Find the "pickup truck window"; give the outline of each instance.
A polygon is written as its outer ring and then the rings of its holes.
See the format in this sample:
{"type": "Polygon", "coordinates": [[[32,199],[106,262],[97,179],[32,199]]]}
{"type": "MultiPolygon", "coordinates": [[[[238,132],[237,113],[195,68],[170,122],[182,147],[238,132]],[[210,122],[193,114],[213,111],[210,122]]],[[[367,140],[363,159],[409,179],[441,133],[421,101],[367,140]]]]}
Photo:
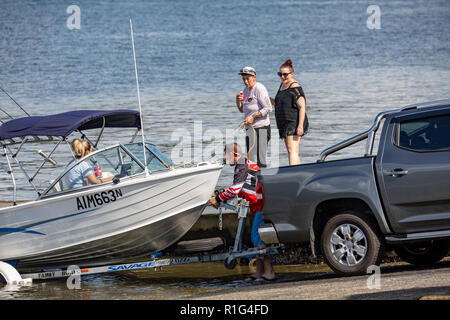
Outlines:
{"type": "Polygon", "coordinates": [[[399,147],[415,151],[435,151],[450,150],[450,115],[441,115],[432,117],[416,119],[405,121],[398,124],[397,136],[394,143],[399,147]]]}

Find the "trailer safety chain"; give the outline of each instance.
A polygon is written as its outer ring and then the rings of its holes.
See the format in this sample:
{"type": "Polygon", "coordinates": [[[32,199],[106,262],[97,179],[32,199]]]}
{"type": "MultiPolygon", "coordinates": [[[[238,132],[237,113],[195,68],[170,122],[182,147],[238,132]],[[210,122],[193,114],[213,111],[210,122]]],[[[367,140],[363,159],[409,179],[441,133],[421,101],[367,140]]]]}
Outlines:
{"type": "Polygon", "coordinates": [[[222,207],[219,207],[219,230],[222,231],[223,227],[223,216],[222,207]]]}

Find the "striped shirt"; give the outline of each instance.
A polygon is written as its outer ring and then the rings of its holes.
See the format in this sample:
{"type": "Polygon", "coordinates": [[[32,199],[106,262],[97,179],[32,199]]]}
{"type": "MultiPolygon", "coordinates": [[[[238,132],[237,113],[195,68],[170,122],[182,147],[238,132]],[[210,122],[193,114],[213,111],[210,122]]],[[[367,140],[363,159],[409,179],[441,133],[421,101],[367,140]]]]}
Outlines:
{"type": "Polygon", "coordinates": [[[216,199],[219,203],[225,201],[235,198],[237,196],[245,199],[250,202],[250,210],[255,213],[255,212],[260,211],[261,206],[257,198],[256,192],[257,174],[260,170],[259,166],[255,163],[247,159],[243,159],[246,161],[243,164],[239,163],[235,166],[233,184],[227,189],[224,192],[217,195],[216,199]]]}

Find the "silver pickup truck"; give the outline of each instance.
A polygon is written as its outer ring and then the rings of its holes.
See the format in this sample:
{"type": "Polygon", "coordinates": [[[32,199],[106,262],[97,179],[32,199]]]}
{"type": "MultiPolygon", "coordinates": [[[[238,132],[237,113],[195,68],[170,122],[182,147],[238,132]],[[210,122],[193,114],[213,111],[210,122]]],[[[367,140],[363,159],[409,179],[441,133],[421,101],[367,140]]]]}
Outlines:
{"type": "Polygon", "coordinates": [[[272,243],[295,244],[310,243],[314,255],[321,254],[329,266],[337,273],[348,275],[365,273],[369,266],[379,264],[385,251],[394,249],[399,257],[412,264],[427,264],[437,262],[447,255],[450,241],[450,99],[407,106],[403,108],[379,113],[369,130],[324,150],[316,163],[298,165],[263,170],[259,177],[264,201],[263,216],[265,223],[258,229],[262,239],[266,244],[272,243]],[[367,138],[364,156],[340,160],[326,161],[327,156],[367,138]],[[379,138],[378,149],[374,154],[374,148],[379,138]]]}

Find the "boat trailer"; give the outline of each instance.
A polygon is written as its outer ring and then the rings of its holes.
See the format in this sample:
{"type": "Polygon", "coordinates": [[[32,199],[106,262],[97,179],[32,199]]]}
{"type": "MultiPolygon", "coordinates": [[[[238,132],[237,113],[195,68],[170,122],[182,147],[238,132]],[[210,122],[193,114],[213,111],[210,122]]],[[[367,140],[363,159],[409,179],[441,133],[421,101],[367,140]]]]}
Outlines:
{"type": "Polygon", "coordinates": [[[2,275],[7,284],[20,285],[32,283],[32,280],[44,280],[69,277],[131,270],[148,269],[152,268],[156,271],[166,266],[196,263],[224,261],[224,266],[228,269],[234,269],[237,263],[237,259],[252,256],[263,257],[267,255],[277,255],[283,244],[273,244],[267,247],[249,248],[244,250],[242,244],[249,205],[248,201],[244,199],[239,199],[235,205],[225,202],[220,203],[219,214],[225,208],[237,212],[239,220],[233,247],[230,248],[228,253],[209,254],[205,253],[194,255],[173,257],[160,259],[161,254],[152,254],[153,259],[149,261],[137,262],[123,264],[81,268],[75,265],[69,266],[67,270],[59,269],[51,269],[33,273],[20,274],[14,267],[7,263],[0,261],[0,279],[2,275]]]}

